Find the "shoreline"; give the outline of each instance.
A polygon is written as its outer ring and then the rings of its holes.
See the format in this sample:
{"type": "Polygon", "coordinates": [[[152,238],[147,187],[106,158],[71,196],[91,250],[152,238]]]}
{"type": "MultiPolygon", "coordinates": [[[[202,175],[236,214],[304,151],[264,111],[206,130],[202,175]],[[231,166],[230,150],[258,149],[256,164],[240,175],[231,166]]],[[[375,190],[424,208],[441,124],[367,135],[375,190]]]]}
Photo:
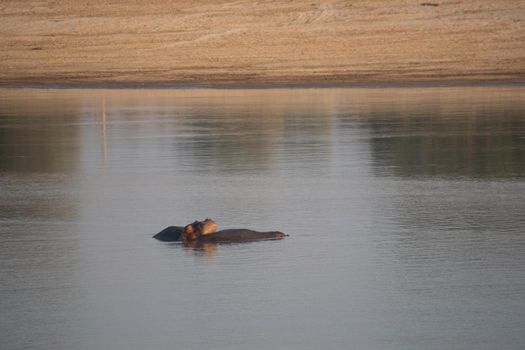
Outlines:
{"type": "Polygon", "coordinates": [[[134,90],[246,90],[289,89],[350,89],[354,88],[365,89],[410,88],[428,88],[481,87],[525,87],[525,80],[433,80],[431,81],[407,81],[371,82],[327,83],[276,83],[254,84],[250,83],[230,84],[210,84],[206,83],[198,84],[183,84],[156,82],[103,82],[67,83],[6,83],[0,82],[0,89],[40,89],[44,90],[79,89],[89,89],[134,90]]]}

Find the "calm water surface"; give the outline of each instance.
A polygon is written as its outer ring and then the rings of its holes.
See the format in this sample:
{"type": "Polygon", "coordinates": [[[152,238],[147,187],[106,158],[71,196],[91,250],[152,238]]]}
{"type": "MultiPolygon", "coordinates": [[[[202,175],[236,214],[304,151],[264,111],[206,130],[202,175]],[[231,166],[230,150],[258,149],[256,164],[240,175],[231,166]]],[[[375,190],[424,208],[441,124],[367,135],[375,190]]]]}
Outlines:
{"type": "Polygon", "coordinates": [[[0,90],[0,347],[4,349],[313,349],[523,349],[525,337],[525,87],[492,87],[482,88],[247,90],[0,90]],[[281,230],[290,234],[286,240],[235,245],[208,246],[200,251],[150,238],[167,225],[181,225],[207,217],[215,219],[221,227],[244,227],[262,230],[281,230]]]}

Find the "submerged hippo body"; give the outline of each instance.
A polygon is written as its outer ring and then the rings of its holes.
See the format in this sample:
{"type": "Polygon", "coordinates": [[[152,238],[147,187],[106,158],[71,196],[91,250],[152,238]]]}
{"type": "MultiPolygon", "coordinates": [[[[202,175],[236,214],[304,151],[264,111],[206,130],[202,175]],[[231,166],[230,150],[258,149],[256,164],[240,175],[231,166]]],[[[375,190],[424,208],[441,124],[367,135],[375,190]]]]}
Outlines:
{"type": "Polygon", "coordinates": [[[230,242],[232,243],[247,242],[260,240],[264,240],[281,239],[287,235],[278,231],[260,232],[247,229],[226,229],[209,234],[201,236],[197,239],[200,242],[221,243],[226,243],[230,242]]]}

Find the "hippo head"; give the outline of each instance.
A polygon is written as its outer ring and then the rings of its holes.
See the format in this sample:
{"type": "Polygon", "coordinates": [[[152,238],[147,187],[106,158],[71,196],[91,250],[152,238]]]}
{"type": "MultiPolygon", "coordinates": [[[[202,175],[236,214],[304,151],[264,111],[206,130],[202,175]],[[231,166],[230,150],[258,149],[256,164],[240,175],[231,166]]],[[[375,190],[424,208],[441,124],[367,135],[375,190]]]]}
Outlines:
{"type": "Polygon", "coordinates": [[[208,218],[206,218],[206,219],[198,224],[201,235],[205,235],[213,233],[217,231],[217,225],[212,219],[208,218]]]}
{"type": "Polygon", "coordinates": [[[201,236],[209,234],[216,232],[217,226],[215,222],[211,219],[208,218],[203,221],[196,221],[184,227],[183,231],[181,235],[181,241],[192,241],[196,240],[201,236]]]}

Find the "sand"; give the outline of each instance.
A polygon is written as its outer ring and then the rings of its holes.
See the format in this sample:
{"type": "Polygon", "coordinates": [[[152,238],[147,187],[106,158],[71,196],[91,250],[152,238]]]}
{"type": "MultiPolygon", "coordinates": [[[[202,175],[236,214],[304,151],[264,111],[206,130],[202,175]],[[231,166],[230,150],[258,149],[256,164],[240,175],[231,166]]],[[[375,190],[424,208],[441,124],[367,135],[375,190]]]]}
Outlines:
{"type": "Polygon", "coordinates": [[[132,1],[74,0],[35,1],[1,0],[0,5],[0,84],[156,84],[205,86],[339,84],[432,82],[525,81],[525,0],[484,1],[436,1],[423,5],[426,1],[379,0],[367,1],[307,1],[141,0],[132,1]]]}

